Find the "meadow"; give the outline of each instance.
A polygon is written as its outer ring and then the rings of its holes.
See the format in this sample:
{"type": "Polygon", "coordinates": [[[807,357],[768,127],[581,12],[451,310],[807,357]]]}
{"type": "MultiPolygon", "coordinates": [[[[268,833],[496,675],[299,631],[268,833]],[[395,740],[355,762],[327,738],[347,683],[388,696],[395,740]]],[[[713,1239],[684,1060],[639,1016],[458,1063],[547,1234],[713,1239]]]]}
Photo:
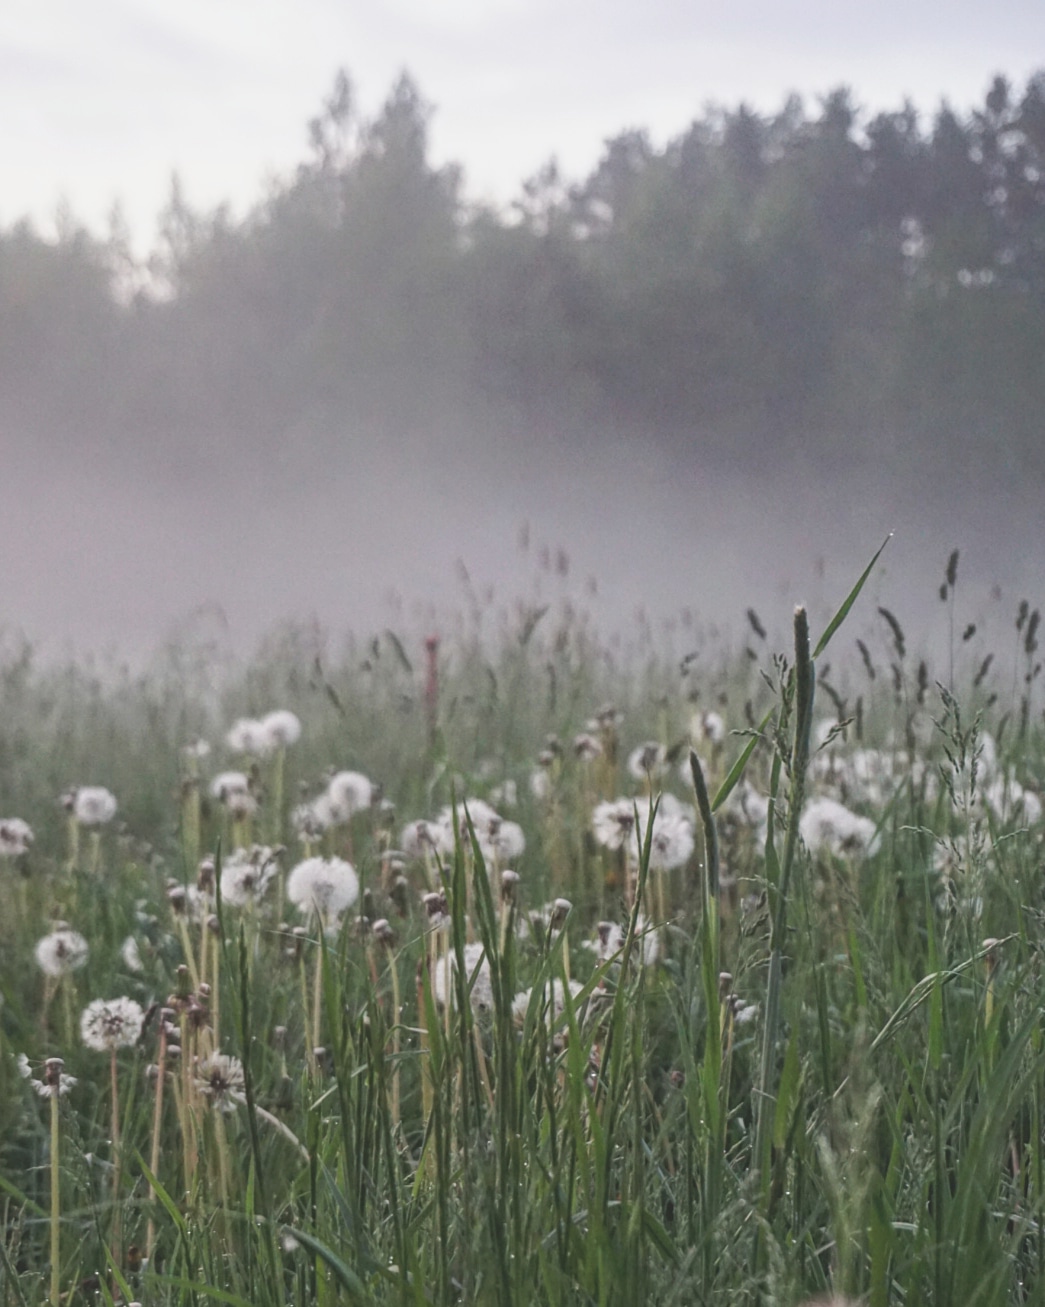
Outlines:
{"type": "Polygon", "coordinates": [[[104,676],[85,663],[43,666],[28,646],[9,639],[0,660],[0,1301],[4,1307],[89,1303],[253,1307],[290,1303],[719,1304],[1037,1302],[1045,1295],[1045,1069],[1041,971],[1044,751],[1035,609],[1015,608],[1006,647],[984,652],[956,619],[957,555],[941,567],[940,612],[951,627],[947,666],[931,668],[908,649],[899,617],[871,609],[876,639],[853,638],[863,577],[821,631],[798,609],[787,646],[774,651],[756,612],[736,649],[683,624],[664,645],[649,637],[626,653],[601,640],[569,605],[521,605],[494,623],[476,606],[438,639],[386,631],[333,655],[314,631],[283,631],[249,665],[217,678],[205,652],[173,647],[146,672],[104,676]]]}

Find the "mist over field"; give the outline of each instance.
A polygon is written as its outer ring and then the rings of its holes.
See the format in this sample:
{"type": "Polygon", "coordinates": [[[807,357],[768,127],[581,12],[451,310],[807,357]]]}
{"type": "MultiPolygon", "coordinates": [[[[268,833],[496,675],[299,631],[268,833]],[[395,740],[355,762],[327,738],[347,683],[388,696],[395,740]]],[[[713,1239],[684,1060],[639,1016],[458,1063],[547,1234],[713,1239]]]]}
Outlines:
{"type": "Polygon", "coordinates": [[[960,547],[960,618],[1007,633],[1020,597],[1039,600],[1042,527],[1035,495],[978,493],[975,484],[943,497],[918,481],[792,468],[763,474],[666,456],[644,442],[619,442],[589,450],[512,448],[476,440],[435,440],[426,454],[408,460],[374,442],[325,474],[300,477],[279,464],[190,478],[109,461],[54,463],[27,450],[8,462],[0,491],[0,600],[6,632],[22,631],[48,654],[107,652],[141,663],[168,639],[214,644],[223,651],[245,656],[286,620],[321,626],[335,641],[350,631],[363,640],[388,625],[410,637],[449,627],[472,604],[461,564],[480,609],[493,594],[484,629],[497,632],[496,610],[569,598],[605,636],[633,645],[643,637],[642,612],[660,637],[673,628],[680,655],[697,639],[719,630],[738,645],[749,635],[744,610],[753,606],[774,634],[785,639],[793,603],[806,602],[820,621],[841,600],[887,532],[895,532],[850,628],[888,635],[874,611],[879,602],[896,611],[913,646],[939,647],[946,634],[946,613],[936,594],[949,551],[960,547]]]}
{"type": "Polygon", "coordinates": [[[675,621],[679,647],[715,628],[740,644],[750,606],[776,634],[800,600],[826,616],[891,531],[864,621],[883,603],[905,620],[912,650],[950,630],[935,594],[949,554],[961,550],[956,621],[1009,628],[1020,599],[1038,602],[1045,363],[1045,303],[1038,216],[1045,205],[1045,76],[1019,89],[997,76],[981,107],[963,116],[945,104],[928,123],[909,105],[870,115],[840,88],[811,112],[793,96],[775,116],[711,107],[662,148],[637,129],[612,139],[589,177],[570,181],[550,162],[500,211],[468,200],[459,169],[428,160],[429,106],[409,76],[398,79],[377,117],[364,119],[343,73],[308,126],[305,159],[243,218],[192,209],[175,177],[150,259],[138,259],[118,212],[102,240],[66,213],[55,240],[22,221],[0,231],[1,620],[54,653],[108,650],[139,661],[167,639],[205,640],[241,655],[288,619],[363,637],[388,625],[408,633],[445,627],[463,607],[495,627],[497,608],[569,598],[607,637],[633,643],[675,621]]]}

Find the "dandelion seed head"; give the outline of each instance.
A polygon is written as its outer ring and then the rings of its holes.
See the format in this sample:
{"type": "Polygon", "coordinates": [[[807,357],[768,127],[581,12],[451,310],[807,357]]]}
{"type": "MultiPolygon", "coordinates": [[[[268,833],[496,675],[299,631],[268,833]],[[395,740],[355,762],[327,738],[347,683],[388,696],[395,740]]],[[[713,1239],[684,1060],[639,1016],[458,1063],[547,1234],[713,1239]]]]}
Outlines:
{"type": "Polygon", "coordinates": [[[144,1011],[137,1002],[127,997],[121,997],[111,1000],[94,1000],[82,1012],[80,1026],[81,1037],[86,1047],[99,1052],[111,1052],[117,1049],[134,1046],[140,1038],[144,1021],[144,1011]]]}
{"type": "Polygon", "coordinates": [[[204,1058],[196,1060],[193,1070],[193,1082],[197,1090],[213,1105],[224,1111],[233,1111],[239,1098],[245,1091],[245,1078],[242,1062],[236,1057],[213,1051],[204,1058]]]}
{"type": "Polygon", "coordinates": [[[275,749],[275,743],[261,720],[250,718],[239,718],[226,733],[225,743],[232,752],[245,754],[260,758],[268,756],[275,749]]]}
{"type": "Polygon", "coordinates": [[[594,810],[592,818],[592,830],[597,843],[611,850],[617,850],[631,837],[635,827],[635,804],[629,797],[600,802],[594,810]]]}
{"type": "Polygon", "coordinates": [[[90,827],[106,824],[112,820],[117,810],[117,802],[113,794],[106,788],[97,786],[85,786],[77,789],[73,803],[73,815],[80,825],[90,827]]]}
{"type": "Polygon", "coordinates": [[[68,927],[61,927],[40,939],[37,943],[34,951],[37,963],[46,976],[57,978],[79,969],[86,963],[89,953],[89,946],[84,936],[68,927]]]}
{"type": "Polygon", "coordinates": [[[587,731],[577,733],[572,742],[573,755],[581,762],[591,762],[603,755],[603,746],[597,735],[587,731]]]}
{"type": "Polygon", "coordinates": [[[272,711],[262,718],[260,724],[267,736],[272,747],[283,748],[291,746],[299,740],[302,732],[302,725],[298,716],[289,710],[282,709],[272,711]]]}
{"type": "MultiPolygon", "coordinates": [[[[542,987],[542,1009],[546,1012],[548,1020],[555,1021],[565,1010],[565,992],[562,982],[557,978],[553,978],[546,986],[542,987]]],[[[522,1024],[528,1010],[533,992],[532,988],[516,994],[512,1004],[513,1017],[517,1024],[522,1024]]],[[[569,984],[569,991],[572,999],[576,999],[584,987],[577,981],[570,979],[569,984]]]]}
{"type": "Polygon", "coordinates": [[[270,885],[278,869],[277,856],[273,849],[267,846],[254,845],[249,848],[238,848],[223,862],[220,885],[221,899],[235,908],[243,908],[260,900],[270,885]]]}
{"type": "Polygon", "coordinates": [[[810,801],[803,812],[799,824],[800,835],[812,855],[822,852],[836,855],[873,853],[877,847],[876,826],[872,820],[855,814],[831,797],[821,796],[810,801]]]}
{"type": "Polygon", "coordinates": [[[125,938],[120,948],[121,958],[127,970],[136,973],[141,973],[144,969],[137,940],[131,935],[125,938]]]}
{"type": "MultiPolygon", "coordinates": [[[[463,955],[466,984],[470,984],[475,973],[475,980],[470,992],[470,1000],[473,1011],[478,1015],[490,1012],[493,1008],[493,995],[491,974],[483,943],[473,942],[464,946],[463,955]]],[[[433,998],[439,1007],[454,1003],[456,986],[454,978],[457,965],[457,953],[450,950],[448,968],[442,959],[433,966],[432,979],[433,998]]]]}
{"type": "Polygon", "coordinates": [[[212,778],[209,789],[211,797],[223,803],[227,803],[232,796],[239,794],[249,794],[250,784],[247,774],[237,771],[225,771],[217,774],[212,778]]]}
{"type": "Polygon", "coordinates": [[[656,779],[663,774],[666,763],[666,751],[664,746],[655,741],[649,741],[641,744],[629,753],[626,766],[628,772],[636,781],[644,781],[648,778],[656,779]]]}
{"type": "Polygon", "coordinates": [[[0,857],[16,857],[27,853],[34,841],[34,834],[29,824],[20,818],[8,818],[0,820],[0,857]]]}
{"type": "Polygon", "coordinates": [[[341,916],[345,910],[355,903],[359,895],[359,882],[353,866],[343,859],[312,857],[301,862],[290,872],[286,888],[288,897],[301,912],[318,917],[326,924],[330,924],[341,916]]]}
{"type": "Polygon", "coordinates": [[[316,808],[328,826],[347,824],[355,814],[371,806],[374,791],[371,781],[362,773],[355,771],[340,771],[331,777],[325,792],[316,803],[316,808]]]}

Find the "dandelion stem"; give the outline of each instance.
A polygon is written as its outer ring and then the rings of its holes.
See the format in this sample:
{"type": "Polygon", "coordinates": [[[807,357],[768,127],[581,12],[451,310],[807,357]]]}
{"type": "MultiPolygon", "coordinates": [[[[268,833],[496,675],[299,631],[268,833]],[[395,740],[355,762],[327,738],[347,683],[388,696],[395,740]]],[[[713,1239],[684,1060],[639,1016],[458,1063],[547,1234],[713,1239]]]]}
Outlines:
{"type": "Polygon", "coordinates": [[[161,1015],[160,1022],[160,1033],[157,1066],[157,1076],[150,1157],[150,1179],[149,1190],[150,1214],[147,1228],[146,1247],[146,1258],[150,1265],[155,1241],[155,1219],[151,1211],[151,1205],[155,1203],[156,1193],[152,1178],[156,1178],[159,1168],[163,1103],[166,1069],[167,1039],[165,1021],[161,1015]]]}
{"type": "Polygon", "coordinates": [[[111,1129],[111,1142],[113,1166],[113,1216],[111,1241],[113,1260],[119,1266],[121,1258],[121,1214],[120,1207],[121,1167],[121,1153],[118,1088],[118,1072],[116,1050],[114,1046],[110,1055],[110,1069],[112,1108],[111,1129]]]}
{"type": "Polygon", "coordinates": [[[60,1071],[56,1077],[56,1082],[51,1091],[50,1142],[50,1252],[51,1265],[50,1296],[51,1307],[60,1307],[60,1138],[59,1097],[60,1071]]]}

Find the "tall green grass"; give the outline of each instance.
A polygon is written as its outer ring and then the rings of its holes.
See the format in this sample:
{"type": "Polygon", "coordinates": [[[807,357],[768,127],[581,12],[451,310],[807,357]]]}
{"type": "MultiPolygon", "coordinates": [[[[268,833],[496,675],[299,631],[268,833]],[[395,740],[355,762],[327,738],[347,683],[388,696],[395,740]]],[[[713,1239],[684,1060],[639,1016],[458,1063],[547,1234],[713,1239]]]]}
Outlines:
{"type": "MultiPolygon", "coordinates": [[[[822,673],[828,639],[837,653],[865,574],[815,645],[801,613],[793,649],[760,667],[707,647],[687,667],[648,652],[627,668],[566,614],[525,615],[494,649],[467,630],[442,646],[435,730],[425,700],[423,654],[389,632],[337,659],[299,633],[215,693],[193,659],[176,651],[148,675],[105,680],[84,669],[47,670],[16,649],[0,669],[0,812],[28,819],[38,835],[30,855],[0,862],[0,1297],[5,1307],[52,1298],[52,1197],[60,1201],[58,1282],[63,1302],[230,1303],[796,1303],[830,1292],[875,1304],[1040,1302],[1043,1279],[1042,822],[985,800],[990,779],[1041,786],[1045,763],[1032,683],[989,706],[990,680],[936,687],[902,663],[891,684],[822,673]],[[168,889],[197,881],[183,821],[198,810],[200,851],[228,857],[232,827],[189,774],[179,749],[198,734],[217,740],[234,717],[279,706],[299,713],[304,737],[288,752],[278,812],[269,761],[255,761],[256,833],[286,845],[285,868],[302,856],[287,813],[332,767],[365,770],[397,810],[375,806],[326,840],[326,852],[351,853],[364,891],[354,912],[331,934],[295,915],[277,887],[251,911],[217,901],[214,924],[177,921],[168,889]],[[139,1047],[119,1054],[123,1180],[114,1202],[107,1060],[80,1046],[76,1021],[87,1000],[122,994],[170,1009],[184,1051],[169,1064],[155,1153],[157,1015],[139,1047]],[[527,841],[514,890],[487,861],[467,801],[458,811],[453,851],[429,864],[390,862],[402,824],[450,802],[486,797],[511,780],[527,841]],[[75,783],[106,783],[120,797],[122,826],[103,831],[101,871],[69,868],[60,792],[75,783]],[[802,835],[802,813],[830,785],[876,828],[872,848],[813,849],[802,835]],[[696,804],[697,853],[677,872],[655,869],[650,816],[663,789],[696,804]],[[78,1084],[59,1102],[59,1193],[51,1194],[51,1112],[16,1069],[18,1054],[62,1057],[78,1084]],[[623,859],[592,841],[592,805],[630,792],[644,839],[630,885],[623,859]],[[88,938],[91,958],[45,998],[32,946],[59,919],[88,938]],[[243,1079],[221,1105],[190,1086],[195,1061],[213,1050],[240,1059],[243,1079]],[[608,700],[625,711],[590,770],[571,757],[569,738],[608,700]],[[623,772],[628,746],[650,738],[664,744],[672,764],[652,791],[623,772]],[[720,709],[734,733],[718,744],[690,736],[693,707],[720,709]],[[858,784],[854,754],[873,745],[889,777],[877,791],[858,784]],[[599,919],[621,925],[620,949],[604,959],[582,947],[599,919]],[[737,800],[748,784],[770,799],[764,828],[744,822],[737,800]],[[437,946],[420,895],[430,887],[446,896],[437,946]],[[533,795],[528,780],[542,749],[547,796],[533,795]],[[210,990],[190,996],[205,941],[210,990]],[[143,970],[128,969],[120,946],[136,938],[143,970]],[[567,900],[549,920],[530,913],[554,896],[567,900]]],[[[210,772],[232,762],[217,747],[210,772]]]]}

